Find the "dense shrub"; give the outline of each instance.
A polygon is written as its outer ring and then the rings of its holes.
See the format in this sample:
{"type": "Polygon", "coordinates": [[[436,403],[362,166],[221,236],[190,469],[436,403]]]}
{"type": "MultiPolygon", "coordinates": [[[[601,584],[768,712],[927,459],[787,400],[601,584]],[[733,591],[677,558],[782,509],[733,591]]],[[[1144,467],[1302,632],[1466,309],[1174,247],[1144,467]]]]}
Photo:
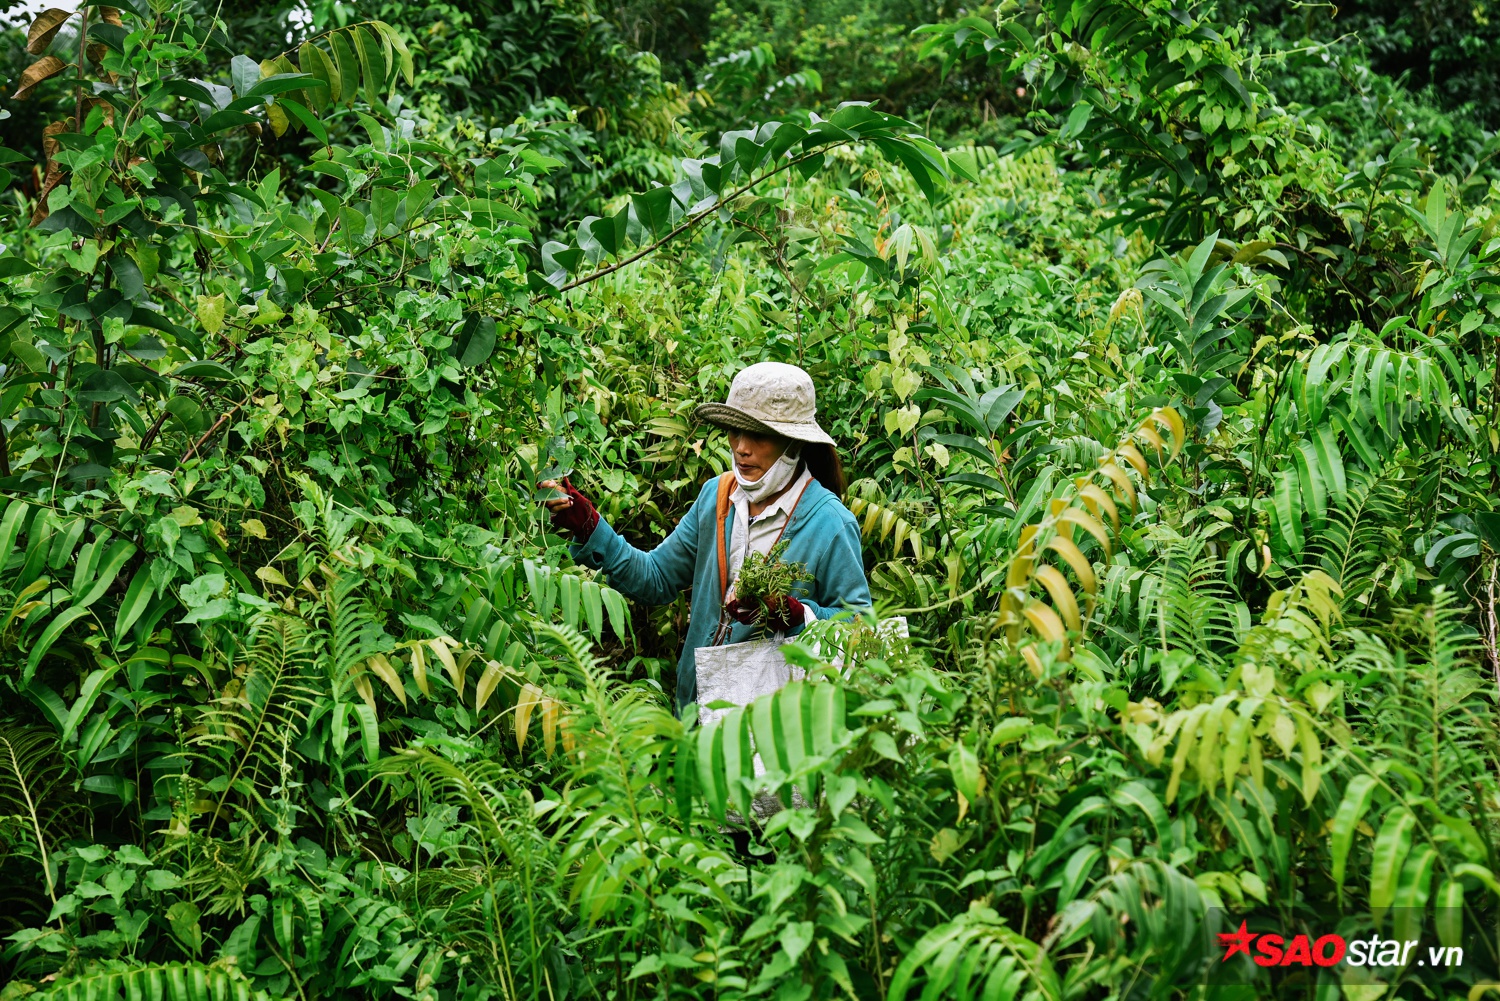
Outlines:
{"type": "MultiPolygon", "coordinates": [[[[77,15],[32,31],[34,133],[12,140],[0,272],[0,873],[4,881],[4,1001],[20,997],[1040,997],[1479,997],[1497,973],[1496,597],[1500,532],[1500,298],[1494,169],[1313,99],[1328,81],[1245,40],[1252,31],[1154,1],[940,13],[912,39],[838,19],[862,53],[814,67],[838,8],[763,11],[801,54],[698,67],[733,82],[692,101],[632,48],[629,12],[555,6],[383,7],[381,22],[314,4],[286,52],[237,50],[276,35],[274,18],[224,25],[201,6],[92,9],[80,57],[77,15]],[[747,362],[801,363],[817,381],[822,422],[844,446],[878,618],[906,617],[909,638],[861,619],[819,625],[788,649],[809,677],[706,728],[671,713],[687,600],[645,608],[573,561],[535,502],[537,480],[569,472],[617,529],[645,546],[664,536],[727,457],[725,442],[689,416],[747,362]],[[1024,91],[998,145],[931,142],[919,123],[859,104],[809,114],[811,94],[940,91],[943,66],[976,84],[1024,91]],[[1400,938],[1464,948],[1463,964],[1263,968],[1225,955],[1214,936],[1242,925],[1253,934],[1400,938]],[[747,830],[748,798],[768,789],[792,806],[747,830]],[[805,73],[767,98],[755,74],[805,73]],[[532,64],[504,55],[523,36],[532,64]]],[[[723,8],[705,47],[726,55],[765,40],[723,8]]],[[[1372,75],[1394,106],[1441,120],[1431,108],[1372,75]]]]}

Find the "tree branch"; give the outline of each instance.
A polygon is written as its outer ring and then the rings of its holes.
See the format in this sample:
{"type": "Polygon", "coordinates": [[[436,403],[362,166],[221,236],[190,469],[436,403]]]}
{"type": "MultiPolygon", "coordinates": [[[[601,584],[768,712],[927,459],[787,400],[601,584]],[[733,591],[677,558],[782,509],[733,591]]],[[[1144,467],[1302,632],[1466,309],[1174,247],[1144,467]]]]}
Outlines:
{"type": "Polygon", "coordinates": [[[839,146],[848,145],[848,141],[839,141],[813,152],[808,152],[789,160],[775,169],[746,183],[718,200],[713,205],[690,216],[664,236],[642,248],[630,256],[559,287],[557,292],[565,292],[592,282],[617,271],[651,254],[686,231],[694,227],[724,206],[752,189],[761,183],[816,155],[821,156],[828,150],[839,146]]]}

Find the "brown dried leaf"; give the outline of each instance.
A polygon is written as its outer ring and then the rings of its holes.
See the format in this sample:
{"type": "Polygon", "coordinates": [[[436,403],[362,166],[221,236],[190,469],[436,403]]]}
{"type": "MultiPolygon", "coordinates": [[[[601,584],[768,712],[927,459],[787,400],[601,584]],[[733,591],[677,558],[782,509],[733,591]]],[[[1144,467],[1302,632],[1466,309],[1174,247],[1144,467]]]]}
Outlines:
{"type": "Polygon", "coordinates": [[[48,124],[43,131],[43,143],[44,153],[47,158],[47,171],[45,177],[40,184],[37,204],[30,223],[33,227],[39,225],[50,213],[48,206],[48,196],[62,181],[65,175],[54,158],[61,148],[60,144],[55,136],[70,129],[72,118],[48,124]]]}
{"type": "Polygon", "coordinates": [[[71,17],[73,12],[55,8],[51,8],[44,11],[36,17],[29,29],[26,50],[30,53],[39,55],[47,49],[64,23],[71,17]]]}
{"type": "Polygon", "coordinates": [[[66,64],[56,56],[46,55],[26,68],[21,75],[19,88],[12,96],[12,100],[24,100],[29,97],[33,89],[42,82],[58,73],[66,68],[66,64]]]}

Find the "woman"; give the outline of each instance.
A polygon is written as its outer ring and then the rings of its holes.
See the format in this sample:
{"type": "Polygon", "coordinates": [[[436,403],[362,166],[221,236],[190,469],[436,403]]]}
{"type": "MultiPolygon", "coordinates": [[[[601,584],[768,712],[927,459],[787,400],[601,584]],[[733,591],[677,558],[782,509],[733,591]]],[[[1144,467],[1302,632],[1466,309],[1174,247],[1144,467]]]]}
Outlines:
{"type": "Polygon", "coordinates": [[[567,482],[546,484],[566,491],[566,497],[545,501],[555,525],[573,532],[573,557],[581,564],[606,572],[613,587],[641,602],[660,605],[672,601],[683,588],[692,586],[690,623],[676,678],[678,711],[696,700],[695,648],[750,639],[759,627],[794,634],[816,618],[829,618],[843,610],[870,607],[857,522],[840,500],[844,487],[842,466],[832,440],[816,421],[815,390],[808,374],[794,365],[766,362],[747,367],[734,378],[726,403],[700,405],[694,415],[728,431],[734,462],[732,472],[706,484],[691,509],[664,542],[647,553],[630,545],[600,518],[592,502],[567,482]],[[788,542],[782,560],[805,563],[814,579],[794,587],[795,594],[762,609],[760,602],[736,600],[733,586],[748,553],[767,553],[779,539],[788,542]]]}

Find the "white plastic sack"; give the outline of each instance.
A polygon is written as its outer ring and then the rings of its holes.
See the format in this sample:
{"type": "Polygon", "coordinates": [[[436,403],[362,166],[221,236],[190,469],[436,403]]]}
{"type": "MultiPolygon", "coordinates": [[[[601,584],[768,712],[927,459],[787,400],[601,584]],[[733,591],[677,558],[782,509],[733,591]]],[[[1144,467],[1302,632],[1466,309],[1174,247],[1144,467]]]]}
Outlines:
{"type": "MultiPolygon", "coordinates": [[[[806,674],[801,668],[788,664],[780,649],[788,638],[780,632],[769,638],[727,645],[695,648],[699,726],[705,726],[724,717],[731,709],[708,709],[709,704],[721,701],[744,707],[762,696],[776,692],[793,680],[801,680],[806,674]]],[[[753,797],[751,807],[757,819],[764,820],[785,807],[778,797],[762,792],[753,797]]],[[[904,616],[879,621],[877,629],[886,641],[909,638],[907,620],[904,616]]],[[[757,777],[766,771],[760,756],[757,752],[753,760],[754,773],[757,777]]],[[[791,790],[793,807],[807,806],[796,787],[791,790]]],[[[843,655],[838,652],[831,663],[842,669],[843,655]]],[[[738,824],[744,820],[731,812],[730,822],[738,824]]],[[[813,640],[814,651],[820,645],[813,640]]]]}
{"type": "MultiPolygon", "coordinates": [[[[802,669],[789,665],[780,649],[787,637],[779,633],[769,638],[719,646],[695,648],[698,687],[699,723],[705,726],[724,717],[731,709],[708,709],[708,704],[720,701],[730,702],[737,706],[747,705],[761,696],[776,692],[791,681],[805,676],[802,669]]],[[[758,820],[764,820],[785,807],[778,797],[762,792],[752,798],[752,811],[758,820]]],[[[756,753],[753,759],[754,775],[764,775],[765,768],[760,755],[756,753]]],[[[730,811],[728,821],[736,826],[745,822],[736,812],[730,811]]],[[[804,806],[801,795],[793,789],[794,806],[804,806]]]]}
{"type": "MultiPolygon", "coordinates": [[[[802,669],[788,664],[780,648],[788,640],[784,634],[778,632],[773,637],[734,644],[695,648],[699,725],[706,725],[725,716],[729,709],[712,710],[705,707],[716,701],[729,702],[736,706],[747,705],[762,695],[774,693],[793,680],[800,680],[804,675],[802,669]]],[[[907,619],[903,615],[879,621],[876,629],[886,641],[909,638],[907,619]]],[[[831,662],[837,667],[843,667],[843,655],[837,652],[831,662]]],[[[819,644],[814,640],[811,644],[817,654],[819,644]]]]}
{"type": "Polygon", "coordinates": [[[724,645],[695,648],[699,725],[707,725],[724,717],[729,709],[707,709],[710,703],[725,701],[738,706],[747,705],[759,697],[779,690],[792,680],[802,677],[803,672],[787,663],[779,648],[787,640],[784,634],[779,633],[769,638],[724,645]]]}

